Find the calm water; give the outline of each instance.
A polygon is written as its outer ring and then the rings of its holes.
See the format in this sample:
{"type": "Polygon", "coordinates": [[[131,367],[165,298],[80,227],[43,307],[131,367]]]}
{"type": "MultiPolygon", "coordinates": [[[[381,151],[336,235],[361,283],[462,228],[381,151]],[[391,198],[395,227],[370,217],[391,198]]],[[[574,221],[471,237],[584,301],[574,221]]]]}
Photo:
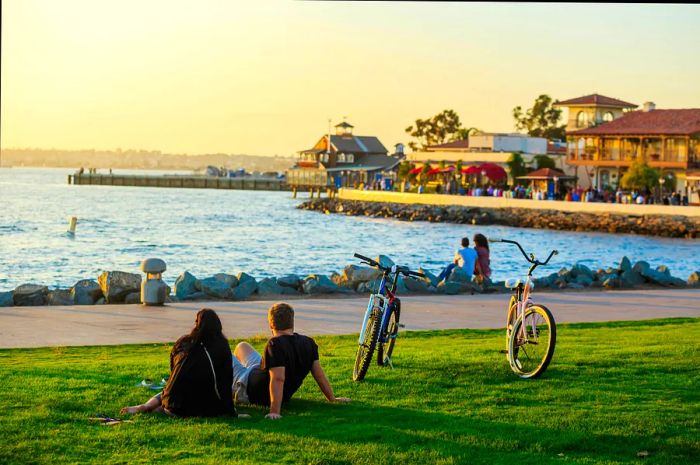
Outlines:
{"type": "MultiPolygon", "coordinates": [[[[136,272],[142,258],[161,257],[169,267],[163,279],[172,284],[179,273],[188,270],[200,278],[219,272],[235,273],[243,270],[259,277],[341,271],[344,265],[354,262],[352,254],[357,252],[372,256],[383,253],[406,265],[437,271],[451,260],[460,238],[478,233],[516,239],[541,256],[554,247],[562,252],[539,274],[547,274],[580,261],[594,268],[615,265],[624,254],[633,260],[644,259],[655,265],[667,264],[674,275],[685,278],[700,267],[700,241],[603,234],[444,224],[414,223],[336,215],[326,215],[294,209],[297,203],[288,192],[270,192],[89,186],[69,186],[66,179],[70,169],[12,169],[2,168],[0,172],[0,291],[10,290],[20,283],[31,282],[68,287],[80,279],[96,278],[102,270],[120,270],[136,272]],[[78,217],[77,235],[72,240],[65,235],[70,214],[78,217]]],[[[493,279],[501,279],[526,272],[527,267],[517,251],[503,243],[492,246],[493,279]]]]}

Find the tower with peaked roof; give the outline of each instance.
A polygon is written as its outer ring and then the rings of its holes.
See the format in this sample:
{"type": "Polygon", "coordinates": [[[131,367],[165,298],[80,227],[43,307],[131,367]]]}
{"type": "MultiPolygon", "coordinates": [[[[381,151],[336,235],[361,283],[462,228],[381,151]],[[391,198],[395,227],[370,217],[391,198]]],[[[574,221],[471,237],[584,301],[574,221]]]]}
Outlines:
{"type": "Polygon", "coordinates": [[[593,94],[557,102],[553,106],[568,109],[568,114],[566,130],[568,132],[584,129],[611,121],[620,117],[626,112],[635,109],[638,105],[595,93],[593,94]]]}

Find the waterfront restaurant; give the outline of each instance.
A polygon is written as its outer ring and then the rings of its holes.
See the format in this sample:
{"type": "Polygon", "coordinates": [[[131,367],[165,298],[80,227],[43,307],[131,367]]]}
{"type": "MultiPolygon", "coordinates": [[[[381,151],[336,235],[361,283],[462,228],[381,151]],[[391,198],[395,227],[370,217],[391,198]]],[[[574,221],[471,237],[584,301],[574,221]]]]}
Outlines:
{"type": "MultiPolygon", "coordinates": [[[[560,170],[565,170],[565,151],[561,150],[558,145],[544,138],[533,137],[517,133],[482,133],[471,135],[465,140],[460,140],[429,146],[423,150],[408,154],[407,159],[412,162],[420,165],[429,164],[434,168],[442,161],[447,167],[454,166],[459,162],[465,167],[480,166],[484,164],[495,164],[507,171],[509,170],[507,162],[514,153],[519,153],[526,163],[532,163],[535,155],[547,155],[553,158],[560,170]]],[[[509,183],[515,182],[511,177],[509,183]]]]}
{"type": "Polygon", "coordinates": [[[688,172],[700,166],[700,109],[655,109],[654,103],[646,102],[642,110],[627,112],[620,117],[596,126],[567,132],[568,146],[567,160],[569,164],[586,168],[593,185],[599,189],[616,187],[620,179],[631,164],[636,161],[642,161],[662,172],[664,179],[674,179],[676,183],[666,184],[667,191],[677,190],[690,196],[691,185],[686,181],[688,172]]]}
{"type": "Polygon", "coordinates": [[[322,136],[312,148],[298,152],[298,159],[294,167],[286,172],[287,183],[293,187],[326,188],[356,187],[361,183],[365,184],[386,178],[394,179],[397,167],[404,157],[401,144],[397,144],[397,152],[393,156],[389,155],[387,150],[377,137],[371,136],[357,136],[353,134],[353,126],[345,121],[335,126],[336,132],[335,136],[329,133],[322,136]]]}

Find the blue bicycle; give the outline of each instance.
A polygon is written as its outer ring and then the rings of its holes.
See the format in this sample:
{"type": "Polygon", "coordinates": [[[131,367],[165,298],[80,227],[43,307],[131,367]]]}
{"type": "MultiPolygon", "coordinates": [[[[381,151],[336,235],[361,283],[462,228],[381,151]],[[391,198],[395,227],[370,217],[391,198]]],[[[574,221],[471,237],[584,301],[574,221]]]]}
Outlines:
{"type": "Polygon", "coordinates": [[[361,328],[353,374],[353,381],[360,381],[364,379],[376,348],[377,352],[377,361],[380,366],[393,366],[391,358],[400,326],[400,300],[396,296],[396,289],[399,275],[410,276],[424,278],[424,274],[412,271],[405,267],[394,265],[386,268],[376,261],[358,254],[353,255],[369,265],[382,271],[382,278],[377,292],[371,295],[361,328]]]}

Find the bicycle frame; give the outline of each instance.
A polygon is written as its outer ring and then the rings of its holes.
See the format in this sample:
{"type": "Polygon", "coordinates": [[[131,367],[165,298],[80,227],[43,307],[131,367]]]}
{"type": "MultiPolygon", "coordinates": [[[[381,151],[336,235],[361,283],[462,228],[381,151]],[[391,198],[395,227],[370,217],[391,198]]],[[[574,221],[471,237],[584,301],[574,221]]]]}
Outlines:
{"type": "Polygon", "coordinates": [[[387,287],[387,273],[383,273],[378,292],[370,296],[367,309],[364,316],[358,341],[361,345],[363,336],[363,331],[368,320],[376,307],[380,310],[381,318],[379,337],[379,342],[387,342],[386,331],[388,325],[390,314],[388,310],[390,306],[394,302],[395,298],[394,290],[398,279],[398,271],[394,277],[392,284],[392,290],[387,287]]]}
{"type": "Polygon", "coordinates": [[[515,321],[520,318],[523,318],[523,323],[520,328],[521,336],[527,343],[528,339],[528,333],[526,329],[527,323],[524,319],[525,311],[534,304],[530,297],[530,293],[532,288],[531,283],[531,275],[528,274],[523,290],[517,292],[516,313],[515,321]]]}

